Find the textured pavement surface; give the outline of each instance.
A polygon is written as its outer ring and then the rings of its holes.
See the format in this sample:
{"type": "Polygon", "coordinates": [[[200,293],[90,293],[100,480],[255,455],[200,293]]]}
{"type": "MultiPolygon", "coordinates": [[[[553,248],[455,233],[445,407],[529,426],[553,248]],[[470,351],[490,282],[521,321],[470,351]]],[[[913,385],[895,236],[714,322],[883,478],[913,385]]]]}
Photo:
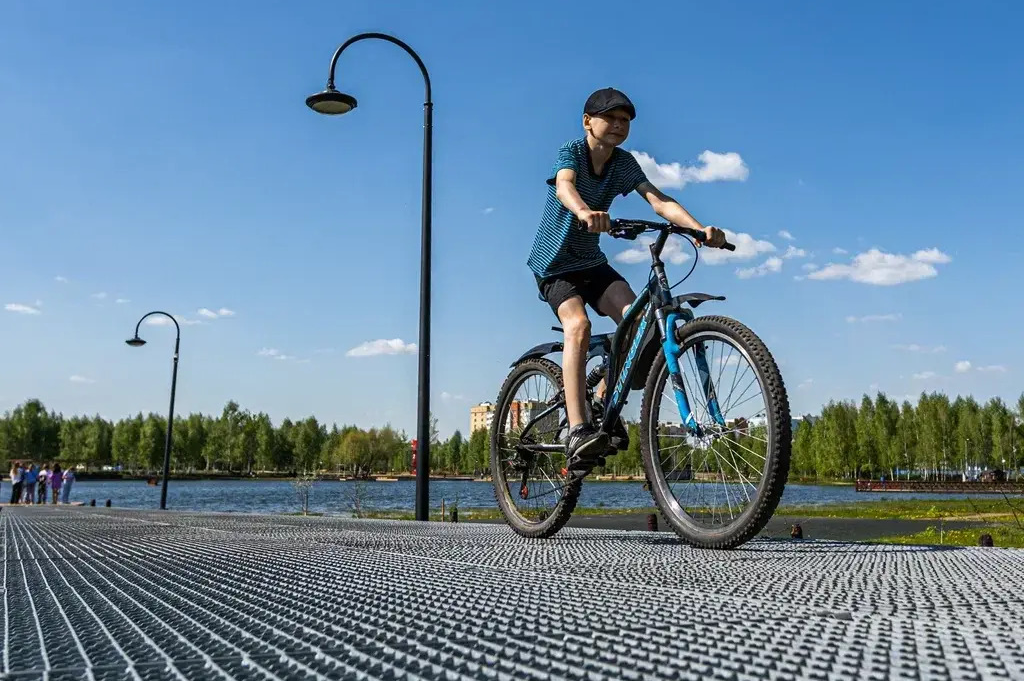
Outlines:
{"type": "Polygon", "coordinates": [[[997,549],[945,549],[806,541],[757,540],[731,552],[698,551],[679,544],[671,534],[569,528],[547,542],[520,540],[504,526],[140,511],[77,507],[5,508],[0,515],[4,546],[3,677],[17,679],[339,678],[344,679],[823,679],[1024,679],[1024,551],[997,549]]]}

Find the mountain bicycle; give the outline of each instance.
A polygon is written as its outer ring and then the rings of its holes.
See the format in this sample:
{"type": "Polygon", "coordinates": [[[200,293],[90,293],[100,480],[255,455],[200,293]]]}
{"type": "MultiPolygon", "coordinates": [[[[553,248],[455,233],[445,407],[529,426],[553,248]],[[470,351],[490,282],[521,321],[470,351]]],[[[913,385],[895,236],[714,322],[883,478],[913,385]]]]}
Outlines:
{"type": "MultiPolygon", "coordinates": [[[[652,260],[650,278],[613,333],[591,335],[587,363],[597,359],[584,384],[591,423],[611,437],[612,444],[597,466],[628,448],[628,433],[620,418],[630,392],[643,389],[638,430],[646,485],[666,522],[683,541],[696,547],[725,549],[740,546],[761,531],[777,507],[788,473],[791,450],[791,425],[787,393],[777,365],[763,342],[746,325],[725,316],[695,316],[692,310],[709,301],[723,301],[724,297],[699,292],[672,296],[672,289],[692,274],[698,261],[696,241],[704,242],[705,233],[669,223],[613,219],[610,236],[633,241],[646,232],[657,233],[656,238],[646,237],[652,260]],[[694,250],[694,264],[684,278],[670,287],[661,255],[672,234],[687,240],[694,250]],[[607,384],[602,397],[595,394],[603,379],[607,384]]],[[[491,472],[497,504],[507,524],[519,535],[532,538],[549,538],[565,525],[576,506],[587,471],[569,470],[564,444],[568,429],[561,367],[546,356],[562,351],[562,341],[538,344],[516,359],[499,392],[490,431],[491,472]]]]}

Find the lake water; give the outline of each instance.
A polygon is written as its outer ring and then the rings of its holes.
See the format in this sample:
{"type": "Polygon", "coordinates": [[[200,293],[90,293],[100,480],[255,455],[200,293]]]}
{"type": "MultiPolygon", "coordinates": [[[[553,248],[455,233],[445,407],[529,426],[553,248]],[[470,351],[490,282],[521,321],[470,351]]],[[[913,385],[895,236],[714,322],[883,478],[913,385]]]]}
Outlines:
{"type": "MultiPolygon", "coordinates": [[[[295,486],[289,481],[171,481],[168,487],[167,508],[177,510],[260,513],[289,513],[301,510],[300,498],[295,486]]],[[[309,500],[310,511],[331,514],[350,514],[358,487],[363,508],[379,510],[414,510],[415,481],[357,483],[331,481],[314,483],[309,500]]],[[[74,484],[70,500],[88,502],[93,498],[100,507],[109,498],[115,508],[159,508],[160,487],[147,485],[145,481],[79,481],[74,484]]],[[[788,484],[783,497],[782,504],[833,504],[868,501],[967,498],[966,494],[857,493],[852,486],[831,486],[788,484]]],[[[653,499],[640,482],[590,482],[584,484],[580,507],[628,508],[653,506],[653,499]]],[[[456,481],[432,481],[430,485],[430,507],[437,511],[443,498],[448,506],[457,498],[460,508],[496,507],[490,482],[456,481]]],[[[0,497],[10,494],[9,484],[4,484],[0,497]]]]}

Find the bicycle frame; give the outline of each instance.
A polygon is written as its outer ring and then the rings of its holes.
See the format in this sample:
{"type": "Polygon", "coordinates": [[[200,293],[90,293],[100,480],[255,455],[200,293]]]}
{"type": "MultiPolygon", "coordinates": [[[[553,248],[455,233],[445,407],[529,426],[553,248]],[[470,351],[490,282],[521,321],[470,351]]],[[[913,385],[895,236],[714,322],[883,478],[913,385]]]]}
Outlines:
{"type": "MultiPolygon", "coordinates": [[[[636,368],[636,360],[651,321],[656,322],[661,341],[661,350],[665,355],[671,383],[682,422],[694,436],[703,436],[703,430],[697,422],[683,382],[679,361],[682,350],[676,339],[675,328],[679,321],[685,323],[693,320],[693,313],[674,300],[660,255],[667,241],[670,232],[664,228],[650,248],[654,275],[625,313],[613,336],[610,349],[604,360],[606,364],[605,380],[616,377],[612,389],[606,390],[603,402],[604,414],[601,430],[607,433],[623,409],[636,368]],[[637,327],[620,367],[619,361],[626,338],[635,323],[637,327]]],[[[718,425],[724,427],[725,421],[720,410],[703,343],[696,347],[696,364],[708,412],[718,425]]],[[[521,435],[526,436],[535,423],[561,405],[557,403],[530,420],[521,435]]],[[[564,445],[538,444],[525,446],[532,451],[564,451],[564,445]]]]}

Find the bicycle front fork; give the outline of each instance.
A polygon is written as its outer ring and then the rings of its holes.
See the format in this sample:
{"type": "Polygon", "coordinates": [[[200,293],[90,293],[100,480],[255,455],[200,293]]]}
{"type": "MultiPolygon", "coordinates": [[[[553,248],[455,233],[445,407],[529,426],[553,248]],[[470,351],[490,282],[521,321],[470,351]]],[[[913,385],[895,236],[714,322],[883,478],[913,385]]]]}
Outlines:
{"type": "MultiPolygon", "coordinates": [[[[689,310],[682,309],[669,312],[665,317],[663,347],[670,378],[681,420],[694,436],[703,436],[703,430],[696,419],[688,398],[679,364],[682,350],[676,338],[676,323],[681,320],[685,323],[693,320],[693,315],[689,310]]],[[[725,427],[725,420],[721,413],[706,356],[706,350],[703,342],[698,342],[695,347],[695,362],[706,404],[708,413],[719,426],[725,427]]]]}

